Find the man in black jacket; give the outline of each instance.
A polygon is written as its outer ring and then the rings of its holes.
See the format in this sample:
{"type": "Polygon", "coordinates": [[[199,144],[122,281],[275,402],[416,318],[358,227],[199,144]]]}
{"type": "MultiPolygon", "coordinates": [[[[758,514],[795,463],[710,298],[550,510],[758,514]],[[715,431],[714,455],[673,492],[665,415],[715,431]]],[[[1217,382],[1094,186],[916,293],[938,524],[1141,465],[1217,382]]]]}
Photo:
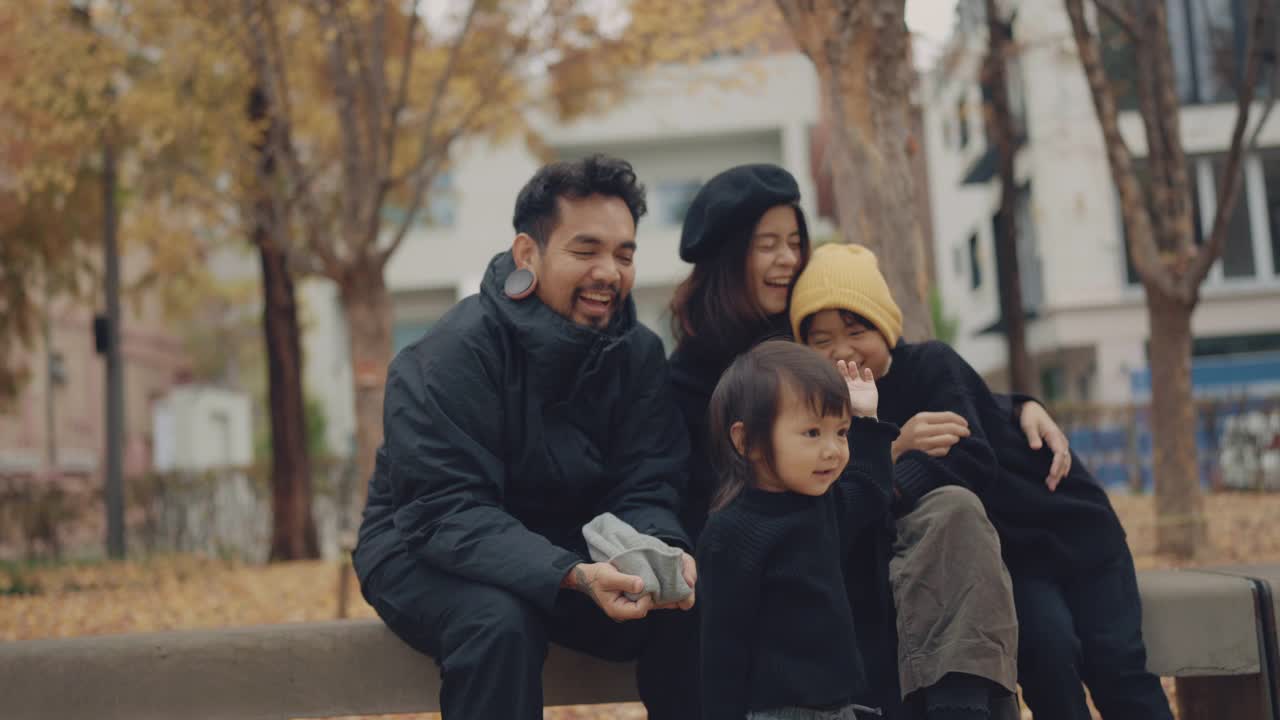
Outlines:
{"type": "MultiPolygon", "coordinates": [[[[608,511],[638,530],[687,551],[691,544],[677,517],[687,473],[688,440],[666,390],[666,363],[660,339],[636,320],[632,299],[636,223],[646,210],[644,192],[628,162],[595,156],[542,167],[515,201],[513,248],[491,260],[479,294],[462,300],[423,337],[400,353],[389,367],[384,414],[384,443],[379,450],[354,558],[363,593],[391,629],[407,643],[438,660],[442,674],[441,704],[446,718],[542,718],[542,664],[550,641],[612,660],[639,659],[638,685],[652,718],[695,717],[696,630],[692,596],[675,606],[656,606],[651,595],[636,597],[644,583],[606,563],[589,563],[581,528],[598,514],[608,511]]],[[[693,559],[684,555],[684,576],[691,587],[697,579],[693,559]]]]}

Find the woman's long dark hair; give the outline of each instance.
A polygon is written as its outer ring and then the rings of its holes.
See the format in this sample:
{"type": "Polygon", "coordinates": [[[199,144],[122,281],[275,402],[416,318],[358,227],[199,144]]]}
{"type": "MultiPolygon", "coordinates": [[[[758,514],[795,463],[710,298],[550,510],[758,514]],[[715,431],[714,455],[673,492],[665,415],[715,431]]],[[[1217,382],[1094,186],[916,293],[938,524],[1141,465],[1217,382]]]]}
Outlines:
{"type": "Polygon", "coordinates": [[[711,454],[720,481],[711,503],[712,512],[721,509],[739,495],[744,487],[755,484],[755,471],[748,456],[759,450],[767,466],[777,475],[772,437],[774,425],[780,410],[783,384],[787,385],[820,416],[852,416],[852,407],[846,383],[827,359],[808,347],[790,341],[772,340],[761,343],[733,361],[722,376],[712,395],[709,408],[711,454]],[[730,427],[740,420],[744,426],[744,446],[741,453],[733,443],[730,427]]]}
{"type": "MultiPolygon", "coordinates": [[[[772,329],[772,319],[764,314],[755,303],[747,287],[746,276],[746,260],[756,226],[760,218],[756,217],[736,228],[719,253],[710,259],[696,264],[691,273],[676,289],[670,305],[672,332],[679,348],[691,343],[730,358],[744,351],[772,329]]],[[[795,211],[801,242],[801,256],[795,277],[802,271],[810,256],[810,240],[804,215],[798,204],[790,204],[795,211]]]]}

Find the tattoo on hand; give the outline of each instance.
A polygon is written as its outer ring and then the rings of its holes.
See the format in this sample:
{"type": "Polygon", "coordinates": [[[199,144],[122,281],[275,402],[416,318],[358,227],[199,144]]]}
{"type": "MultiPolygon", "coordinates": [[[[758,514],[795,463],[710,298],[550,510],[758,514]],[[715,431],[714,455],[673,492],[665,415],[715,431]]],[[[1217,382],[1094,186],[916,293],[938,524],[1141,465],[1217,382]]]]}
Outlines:
{"type": "Polygon", "coordinates": [[[594,580],[589,577],[581,565],[574,568],[575,585],[575,589],[589,596],[593,596],[593,588],[594,580]]]}

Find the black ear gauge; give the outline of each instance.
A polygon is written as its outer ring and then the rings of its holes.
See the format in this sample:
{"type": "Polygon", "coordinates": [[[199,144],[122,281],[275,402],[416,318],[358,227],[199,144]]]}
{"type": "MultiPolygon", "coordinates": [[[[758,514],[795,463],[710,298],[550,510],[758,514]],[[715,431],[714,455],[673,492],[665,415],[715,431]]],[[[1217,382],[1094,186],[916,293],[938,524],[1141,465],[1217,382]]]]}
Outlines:
{"type": "Polygon", "coordinates": [[[537,284],[536,274],[530,268],[519,268],[508,275],[504,283],[504,293],[513,300],[521,300],[533,293],[537,284]]]}

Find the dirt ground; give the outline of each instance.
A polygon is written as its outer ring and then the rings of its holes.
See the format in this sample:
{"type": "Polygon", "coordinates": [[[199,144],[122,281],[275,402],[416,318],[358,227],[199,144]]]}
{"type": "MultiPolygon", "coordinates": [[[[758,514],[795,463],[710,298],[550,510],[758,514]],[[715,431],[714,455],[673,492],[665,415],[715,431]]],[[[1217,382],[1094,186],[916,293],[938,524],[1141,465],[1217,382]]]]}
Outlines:
{"type": "MultiPolygon", "coordinates": [[[[255,566],[183,555],[122,564],[96,563],[54,567],[0,566],[0,641],[40,638],[331,619],[337,616],[340,564],[328,562],[305,562],[255,566]]],[[[1154,553],[1156,528],[1153,500],[1149,497],[1116,497],[1112,499],[1127,529],[1138,567],[1145,568],[1243,562],[1280,562],[1280,495],[1223,494],[1208,496],[1209,544],[1192,563],[1175,563],[1154,553]]],[[[634,704],[548,709],[545,717],[557,719],[630,720],[644,717],[643,709],[634,704]]],[[[350,581],[347,601],[350,616],[370,618],[373,614],[350,581]]],[[[398,716],[401,720],[439,717],[426,714],[398,716]]]]}

